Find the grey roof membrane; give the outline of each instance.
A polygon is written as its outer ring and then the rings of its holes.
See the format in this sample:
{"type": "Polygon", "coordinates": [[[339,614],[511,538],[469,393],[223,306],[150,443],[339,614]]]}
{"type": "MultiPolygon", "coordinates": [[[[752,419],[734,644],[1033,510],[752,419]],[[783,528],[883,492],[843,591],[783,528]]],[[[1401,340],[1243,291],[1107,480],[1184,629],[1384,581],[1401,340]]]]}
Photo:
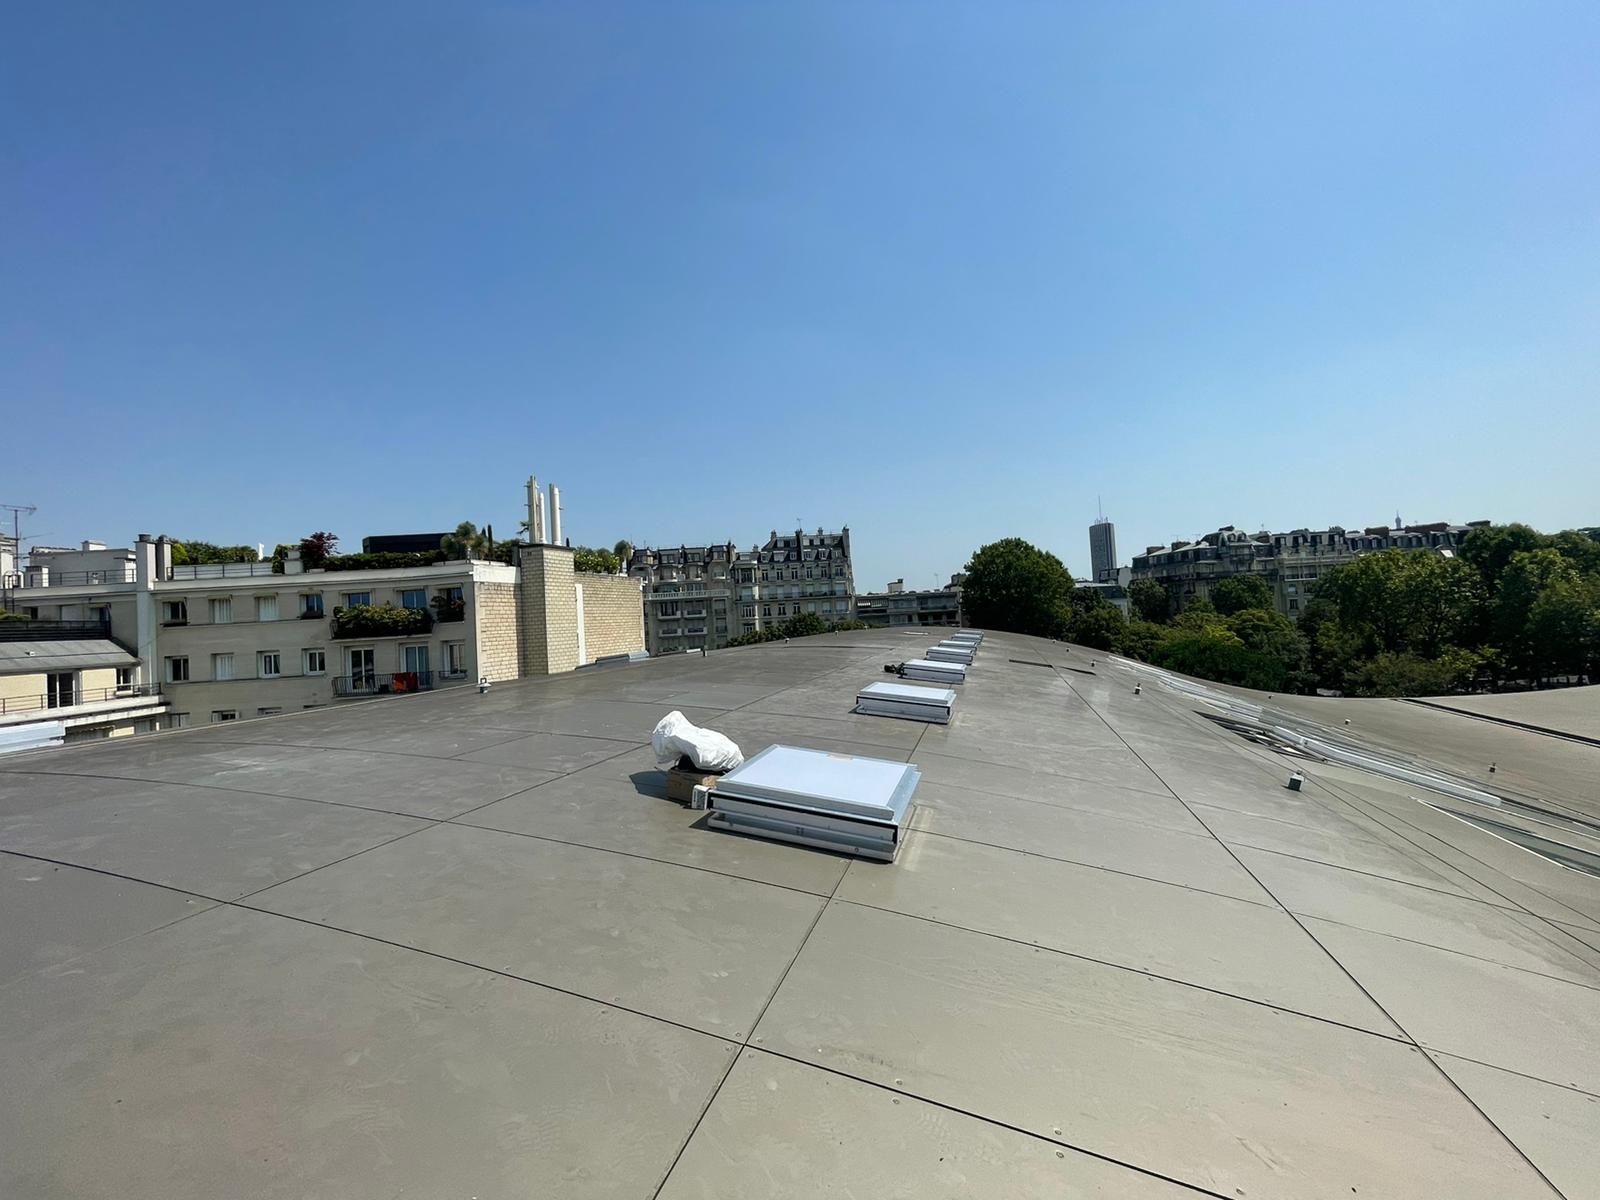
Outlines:
{"type": "MultiPolygon", "coordinates": [[[[1591,1198],[1600,1195],[1600,884],[1416,800],[1404,784],[1313,761],[1291,762],[1197,714],[1193,699],[1147,684],[1101,654],[1094,676],[1065,669],[1098,652],[991,633],[948,727],[852,714],[856,693],[927,640],[925,631],[875,630],[460,690],[9,757],[0,769],[0,1196],[10,1198],[421,1197],[868,1197],[1591,1198]],[[910,837],[892,866],[709,830],[702,814],[668,801],[647,740],[656,720],[674,707],[756,752],[773,742],[916,764],[921,772],[910,837]],[[1302,791],[1284,787],[1291,764],[1306,772],[1302,791]]],[[[1550,737],[1505,728],[1502,767],[1532,789],[1550,737]]],[[[1561,780],[1600,779],[1600,750],[1565,741],[1561,780]]],[[[1426,720],[1479,728],[1484,721],[1433,709],[1426,720]]]]}
{"type": "Polygon", "coordinates": [[[79,639],[0,642],[0,676],[137,665],[139,659],[109,639],[79,639]]]}

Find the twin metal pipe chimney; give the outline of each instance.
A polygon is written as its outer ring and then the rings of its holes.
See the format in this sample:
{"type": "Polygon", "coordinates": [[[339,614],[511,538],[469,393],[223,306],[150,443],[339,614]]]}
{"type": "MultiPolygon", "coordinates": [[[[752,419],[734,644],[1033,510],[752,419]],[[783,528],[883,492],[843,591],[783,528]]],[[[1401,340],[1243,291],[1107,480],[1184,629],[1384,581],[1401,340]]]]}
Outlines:
{"type": "Polygon", "coordinates": [[[562,545],[560,494],[559,488],[552,483],[549,487],[549,506],[550,524],[549,537],[546,536],[545,505],[544,497],[535,477],[531,475],[527,482],[527,497],[529,540],[532,544],[544,544],[548,542],[558,545],[562,545]]]}

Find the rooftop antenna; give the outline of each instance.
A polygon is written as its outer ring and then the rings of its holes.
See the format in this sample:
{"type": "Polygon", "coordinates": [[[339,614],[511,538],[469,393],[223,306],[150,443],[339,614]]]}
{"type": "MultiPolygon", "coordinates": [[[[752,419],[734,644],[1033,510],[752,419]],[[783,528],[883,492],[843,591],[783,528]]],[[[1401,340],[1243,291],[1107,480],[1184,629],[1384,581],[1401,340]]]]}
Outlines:
{"type": "Polygon", "coordinates": [[[1099,523],[1104,523],[1103,505],[1101,497],[1097,495],[1097,512],[1099,523]]]}
{"type": "Polygon", "coordinates": [[[21,542],[20,519],[23,514],[32,515],[37,512],[37,506],[18,504],[0,504],[0,510],[10,511],[12,515],[13,531],[13,558],[12,569],[0,582],[4,592],[4,607],[10,610],[11,602],[12,574],[17,575],[20,583],[22,546],[21,542]]]}

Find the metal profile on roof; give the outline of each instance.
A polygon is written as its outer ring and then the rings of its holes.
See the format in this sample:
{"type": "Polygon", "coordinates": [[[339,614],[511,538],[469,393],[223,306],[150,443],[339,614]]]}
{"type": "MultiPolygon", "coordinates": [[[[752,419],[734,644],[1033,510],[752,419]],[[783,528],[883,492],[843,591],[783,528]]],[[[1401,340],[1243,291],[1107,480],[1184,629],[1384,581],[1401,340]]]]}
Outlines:
{"type": "Polygon", "coordinates": [[[863,687],[858,694],[854,711],[861,714],[894,717],[947,725],[952,717],[957,693],[948,688],[938,688],[887,682],[875,682],[863,687]]]}
{"type": "Polygon", "coordinates": [[[903,678],[942,683],[964,683],[966,675],[966,664],[949,661],[935,661],[927,659],[914,659],[901,664],[899,673],[903,678]]]}
{"type": "Polygon", "coordinates": [[[926,653],[926,658],[933,661],[958,663],[971,666],[975,659],[976,649],[955,643],[945,642],[930,648],[926,653]]]}
{"type": "Polygon", "coordinates": [[[911,764],[773,744],[722,777],[708,795],[708,825],[719,829],[892,862],[907,824],[920,772],[911,764]]]}

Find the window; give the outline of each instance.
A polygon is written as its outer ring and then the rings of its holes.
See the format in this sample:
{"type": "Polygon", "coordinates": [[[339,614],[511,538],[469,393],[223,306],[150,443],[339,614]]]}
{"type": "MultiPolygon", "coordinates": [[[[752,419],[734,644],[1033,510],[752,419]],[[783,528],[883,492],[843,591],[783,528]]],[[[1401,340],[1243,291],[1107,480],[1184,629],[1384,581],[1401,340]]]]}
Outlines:
{"type": "Polygon", "coordinates": [[[756,607],[752,604],[741,605],[741,618],[754,618],[756,615],[756,607]]]}
{"type": "Polygon", "coordinates": [[[798,579],[800,576],[800,572],[798,567],[790,567],[790,579],[798,579]]]}
{"type": "Polygon", "coordinates": [[[238,710],[213,710],[211,714],[211,723],[220,723],[238,720],[238,710]]]}
{"type": "Polygon", "coordinates": [[[1294,598],[1290,598],[1288,601],[1288,607],[1290,611],[1296,611],[1298,608],[1298,599],[1294,598]]]}
{"type": "Polygon", "coordinates": [[[680,612],[680,602],[676,601],[669,601],[661,604],[658,610],[658,615],[662,618],[675,618],[679,616],[680,612]]]}
{"type": "Polygon", "coordinates": [[[275,706],[270,707],[257,707],[257,716],[270,716],[280,714],[282,710],[281,707],[275,706]]]}
{"type": "Polygon", "coordinates": [[[275,678],[281,676],[281,654],[277,651],[263,651],[258,653],[258,676],[262,678],[275,678]]]}
{"type": "Polygon", "coordinates": [[[169,713],[167,720],[167,728],[172,729],[188,728],[190,724],[190,713],[169,713]]]}
{"type": "Polygon", "coordinates": [[[110,606],[100,605],[98,606],[90,606],[88,610],[88,619],[107,626],[110,622],[110,606]]]}
{"type": "Polygon", "coordinates": [[[209,600],[209,619],[212,624],[231,623],[232,619],[232,611],[231,598],[214,598],[209,600]]]}
{"type": "Polygon", "coordinates": [[[323,598],[320,592],[300,595],[300,613],[303,618],[321,617],[324,613],[323,598]]]}
{"type": "Polygon", "coordinates": [[[173,683],[189,682],[190,677],[188,656],[172,656],[164,658],[165,670],[164,675],[166,682],[173,683]]]}
{"type": "Polygon", "coordinates": [[[465,643],[461,641],[452,641],[443,643],[445,663],[445,674],[450,677],[462,677],[466,676],[465,659],[465,643]]]}
{"type": "Polygon", "coordinates": [[[427,599],[425,589],[401,590],[401,607],[410,610],[427,609],[427,599]]]}
{"type": "Polygon", "coordinates": [[[262,622],[279,620],[278,599],[276,595],[260,596],[256,598],[256,620],[262,622]]]}
{"type": "Polygon", "coordinates": [[[371,592],[352,592],[343,594],[343,602],[345,607],[358,606],[371,606],[371,592]]]}
{"type": "Polygon", "coordinates": [[[374,650],[370,647],[355,647],[346,649],[346,664],[348,669],[349,687],[352,692],[373,690],[376,685],[375,658],[374,650]]]}
{"type": "Polygon", "coordinates": [[[187,624],[187,609],[186,600],[162,601],[162,620],[165,625],[187,624]]]}
{"type": "Polygon", "coordinates": [[[132,667],[118,667],[116,671],[116,687],[119,691],[131,688],[134,682],[134,671],[132,667]]]}
{"type": "Polygon", "coordinates": [[[232,680],[234,676],[234,655],[230,653],[215,653],[211,656],[212,666],[212,679],[219,681],[232,680]]]}
{"type": "Polygon", "coordinates": [[[402,670],[408,673],[426,674],[430,671],[429,660],[429,647],[425,644],[402,646],[402,670]]]}
{"type": "Polygon", "coordinates": [[[308,675],[321,675],[326,673],[326,654],[324,649],[318,648],[303,649],[302,656],[303,674],[308,675]]]}
{"type": "Polygon", "coordinates": [[[783,604],[779,604],[777,607],[777,616],[782,617],[787,615],[787,607],[783,604]]]}
{"type": "Polygon", "coordinates": [[[47,674],[47,694],[46,699],[48,708],[71,707],[74,702],[74,672],[55,672],[47,674]]]}
{"type": "Polygon", "coordinates": [[[773,607],[769,604],[762,606],[762,616],[770,618],[773,614],[773,607]]]}

